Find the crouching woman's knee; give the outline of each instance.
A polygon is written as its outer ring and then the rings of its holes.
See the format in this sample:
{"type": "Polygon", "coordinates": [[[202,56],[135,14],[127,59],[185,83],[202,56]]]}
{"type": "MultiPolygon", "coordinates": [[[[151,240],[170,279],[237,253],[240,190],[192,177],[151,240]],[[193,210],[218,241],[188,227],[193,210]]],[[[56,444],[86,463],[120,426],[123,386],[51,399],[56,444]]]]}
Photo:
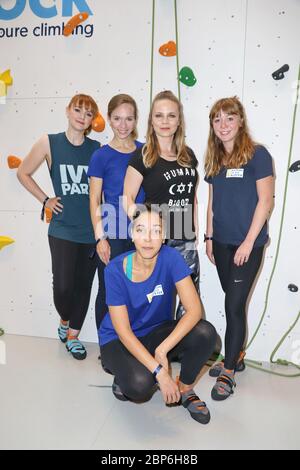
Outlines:
{"type": "Polygon", "coordinates": [[[122,391],[129,399],[135,402],[140,402],[138,403],[149,401],[156,389],[156,385],[153,378],[151,373],[147,373],[147,370],[145,374],[137,373],[132,375],[126,386],[122,391]]]}

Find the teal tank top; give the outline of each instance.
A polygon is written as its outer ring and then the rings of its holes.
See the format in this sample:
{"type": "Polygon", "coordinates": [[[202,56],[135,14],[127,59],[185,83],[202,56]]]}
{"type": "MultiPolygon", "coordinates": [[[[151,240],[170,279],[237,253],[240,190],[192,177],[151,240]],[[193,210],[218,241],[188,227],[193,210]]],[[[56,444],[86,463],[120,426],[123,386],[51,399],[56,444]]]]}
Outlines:
{"type": "Polygon", "coordinates": [[[60,202],[64,205],[62,213],[57,214],[53,214],[48,233],[54,237],[80,243],[94,243],[95,241],[93,229],[90,216],[89,203],[89,182],[87,174],[89,164],[91,157],[95,150],[99,149],[100,143],[86,137],[84,142],[81,146],[76,146],[69,142],[65,133],[61,133],[49,135],[52,163],[50,173],[55,194],[58,197],[62,197],[60,202]]]}

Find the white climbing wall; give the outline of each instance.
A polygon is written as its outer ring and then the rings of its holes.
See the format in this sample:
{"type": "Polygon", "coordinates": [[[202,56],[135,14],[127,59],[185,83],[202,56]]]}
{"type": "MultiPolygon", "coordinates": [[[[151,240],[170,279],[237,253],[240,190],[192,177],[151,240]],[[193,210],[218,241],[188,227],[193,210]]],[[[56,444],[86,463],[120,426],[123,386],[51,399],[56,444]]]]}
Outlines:
{"type": "MultiPolygon", "coordinates": [[[[71,96],[78,92],[90,93],[97,101],[104,116],[109,98],[122,91],[131,94],[138,102],[140,139],[144,138],[150,98],[152,26],[152,0],[110,0],[62,1],[43,0],[40,11],[31,11],[29,1],[0,0],[0,10],[13,10],[18,3],[25,6],[19,17],[11,20],[0,19],[0,74],[10,67],[14,82],[8,89],[6,104],[0,104],[0,236],[11,236],[16,242],[0,251],[0,325],[10,334],[56,337],[57,316],[52,302],[50,258],[47,239],[47,225],[39,220],[40,205],[19,185],[15,170],[9,170],[6,161],[8,154],[23,158],[40,135],[65,130],[65,108],[71,96]],[[78,34],[68,38],[58,34],[67,18],[62,16],[65,9],[73,3],[73,14],[79,13],[76,6],[86,3],[93,13],[78,34]],[[41,11],[44,15],[56,13],[53,17],[41,17],[41,11]]],[[[178,51],[179,67],[190,66],[198,80],[195,87],[179,86],[187,123],[187,141],[198,157],[201,182],[199,189],[200,217],[200,232],[204,232],[207,186],[203,181],[203,159],[208,133],[208,115],[211,105],[221,97],[238,95],[245,105],[252,134],[257,141],[265,144],[273,156],[276,170],[276,204],[270,224],[271,243],[267,250],[264,265],[249,307],[249,339],[253,336],[263,314],[268,286],[269,296],[261,327],[249,351],[249,357],[267,361],[276,345],[295,320],[300,309],[300,293],[287,290],[290,283],[300,286],[299,255],[300,210],[299,205],[300,172],[289,173],[285,205],[284,198],[299,61],[299,38],[300,0],[216,0],[209,2],[202,0],[178,0],[178,51]],[[290,68],[283,80],[275,81],[270,74],[287,62],[290,68]],[[284,206],[285,210],[279,254],[275,265],[281,220],[284,206]]],[[[174,0],[156,0],[153,75],[153,95],[165,88],[177,93],[176,58],[163,57],[157,53],[162,44],[175,39],[174,0]]],[[[201,290],[207,318],[214,324],[223,338],[225,325],[222,293],[215,269],[207,260],[202,242],[199,247],[201,266],[201,290]]],[[[300,321],[279,349],[278,357],[300,362],[300,321]]],[[[93,305],[97,287],[95,282],[89,311],[82,335],[83,340],[96,341],[93,305]]],[[[291,163],[300,159],[300,119],[298,110],[291,163]]],[[[51,185],[45,165],[35,174],[39,184],[51,195],[51,185]]],[[[106,143],[112,135],[107,127],[102,134],[93,133],[92,137],[106,143]]]]}

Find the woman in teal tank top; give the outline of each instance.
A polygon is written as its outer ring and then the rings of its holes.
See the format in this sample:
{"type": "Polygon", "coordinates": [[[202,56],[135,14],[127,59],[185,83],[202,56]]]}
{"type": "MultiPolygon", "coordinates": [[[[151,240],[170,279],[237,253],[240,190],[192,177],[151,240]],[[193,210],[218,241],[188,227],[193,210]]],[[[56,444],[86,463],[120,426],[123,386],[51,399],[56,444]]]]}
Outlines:
{"type": "Polygon", "coordinates": [[[92,121],[98,112],[98,106],[90,96],[80,94],[73,97],[66,110],[68,121],[68,127],[66,132],[52,135],[44,135],[36,142],[18,170],[18,177],[21,183],[42,205],[42,219],[46,208],[52,210],[52,218],[49,228],[49,240],[52,262],[54,303],[61,318],[58,333],[60,339],[75,359],[84,360],[87,354],[83,345],[78,339],[89,305],[91,289],[96,267],[96,261],[88,258],[94,246],[93,230],[89,213],[89,183],[87,173],[90,158],[94,151],[100,147],[98,142],[87,137],[92,127],[92,121]],[[55,195],[49,198],[33,178],[33,174],[46,159],[48,166],[55,195]]]}

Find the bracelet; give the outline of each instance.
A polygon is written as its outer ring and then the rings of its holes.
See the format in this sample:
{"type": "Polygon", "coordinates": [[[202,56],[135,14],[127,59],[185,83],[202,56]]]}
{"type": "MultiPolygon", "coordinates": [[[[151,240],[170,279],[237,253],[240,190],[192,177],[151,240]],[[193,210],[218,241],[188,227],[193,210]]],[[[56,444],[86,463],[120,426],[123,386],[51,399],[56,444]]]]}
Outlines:
{"type": "Polygon", "coordinates": [[[90,253],[89,258],[90,259],[92,260],[95,256],[96,254],[96,248],[99,242],[103,240],[105,240],[109,237],[108,236],[104,234],[105,235],[103,235],[99,238],[96,240],[95,245],[95,246],[92,252],[90,253]]]}
{"type": "Polygon", "coordinates": [[[157,375],[159,372],[163,367],[160,363],[153,372],[152,374],[156,383],[157,383],[157,375]]]}
{"type": "Polygon", "coordinates": [[[46,197],[43,202],[42,207],[41,214],[41,218],[42,222],[44,220],[45,206],[47,202],[49,199],[49,197],[46,197]]]}
{"type": "Polygon", "coordinates": [[[209,237],[205,235],[207,234],[204,234],[204,242],[208,241],[209,240],[213,240],[213,237],[209,237]]]}
{"type": "Polygon", "coordinates": [[[107,239],[108,238],[106,234],[103,235],[99,238],[96,240],[96,246],[97,246],[99,242],[107,239]]]}

